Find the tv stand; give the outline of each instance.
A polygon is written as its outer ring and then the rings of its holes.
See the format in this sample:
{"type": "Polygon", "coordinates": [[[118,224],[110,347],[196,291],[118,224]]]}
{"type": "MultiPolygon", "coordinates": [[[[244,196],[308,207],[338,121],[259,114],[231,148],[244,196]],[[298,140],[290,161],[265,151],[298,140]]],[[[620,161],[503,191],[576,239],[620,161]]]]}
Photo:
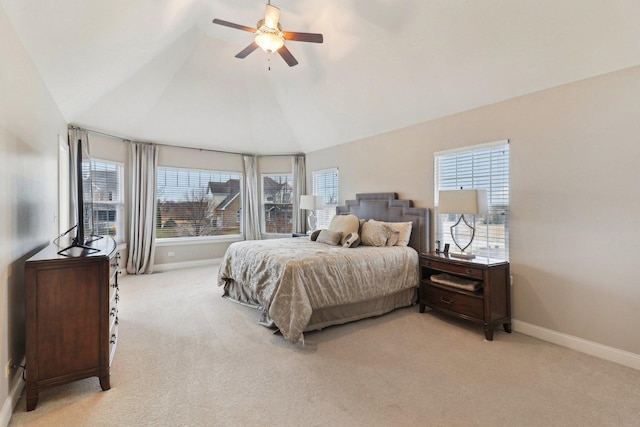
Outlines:
{"type": "Polygon", "coordinates": [[[100,250],[92,245],[92,243],[98,240],[103,238],[103,236],[90,235],[94,239],[86,240],[84,243],[80,244],[77,238],[73,240],[72,244],[58,251],[58,255],[67,256],[75,256],[88,255],[99,252],[100,250]],[[78,248],[78,251],[71,251],[75,248],[78,248]]]}

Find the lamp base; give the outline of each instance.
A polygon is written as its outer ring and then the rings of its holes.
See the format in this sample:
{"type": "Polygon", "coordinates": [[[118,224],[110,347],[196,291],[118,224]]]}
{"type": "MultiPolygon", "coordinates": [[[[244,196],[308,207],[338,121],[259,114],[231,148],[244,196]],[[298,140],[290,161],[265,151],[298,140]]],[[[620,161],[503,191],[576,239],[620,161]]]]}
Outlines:
{"type": "Polygon", "coordinates": [[[451,257],[463,259],[474,259],[476,256],[473,254],[458,253],[450,252],[449,255],[451,257]]]}
{"type": "Polygon", "coordinates": [[[311,210],[310,209],[307,219],[307,223],[308,227],[307,234],[309,234],[316,229],[317,219],[313,211],[311,210]]]}

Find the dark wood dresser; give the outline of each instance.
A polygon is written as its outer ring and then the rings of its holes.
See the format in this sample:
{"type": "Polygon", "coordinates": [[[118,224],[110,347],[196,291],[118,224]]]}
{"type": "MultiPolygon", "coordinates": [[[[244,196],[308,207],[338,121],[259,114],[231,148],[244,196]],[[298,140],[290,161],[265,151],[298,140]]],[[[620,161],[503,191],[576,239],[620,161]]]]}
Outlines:
{"type": "Polygon", "coordinates": [[[98,377],[102,390],[110,389],[110,366],[116,351],[118,319],[118,259],[117,246],[113,238],[105,236],[89,244],[97,253],[73,247],[66,256],[57,254],[60,249],[57,245],[51,244],[25,262],[26,332],[26,389],[27,411],[35,410],[40,392],[59,385],[94,376],[98,377]]]}
{"type": "Polygon", "coordinates": [[[455,258],[443,253],[421,253],[420,258],[421,281],[419,291],[420,313],[425,312],[425,305],[444,313],[472,321],[483,325],[486,339],[493,340],[493,329],[501,324],[506,332],[511,332],[510,271],[509,262],[482,258],[476,258],[469,260],[455,258]],[[478,290],[467,290],[445,285],[432,281],[431,277],[442,273],[468,280],[478,282],[479,286],[478,290]]]}

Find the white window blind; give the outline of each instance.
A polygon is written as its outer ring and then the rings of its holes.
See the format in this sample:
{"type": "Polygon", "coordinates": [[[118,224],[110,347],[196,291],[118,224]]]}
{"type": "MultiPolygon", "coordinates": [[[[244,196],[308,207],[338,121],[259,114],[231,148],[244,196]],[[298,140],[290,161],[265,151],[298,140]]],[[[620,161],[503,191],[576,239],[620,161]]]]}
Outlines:
{"type": "Polygon", "coordinates": [[[242,233],[241,218],[242,199],[241,188],[241,174],[234,172],[189,169],[165,167],[159,167],[157,173],[157,208],[155,224],[156,237],[160,239],[204,237],[232,235],[238,235],[242,233]]]}
{"type": "MultiPolygon", "coordinates": [[[[487,190],[489,210],[488,214],[474,218],[476,229],[475,237],[469,250],[476,255],[508,260],[509,254],[509,145],[507,141],[485,144],[449,151],[435,153],[435,186],[434,190],[436,210],[438,206],[438,190],[475,189],[483,189],[487,190]]],[[[448,243],[455,248],[451,235],[450,226],[456,222],[459,216],[455,214],[438,214],[436,220],[436,240],[440,240],[441,247],[448,243]]]]}
{"type": "Polygon", "coordinates": [[[337,168],[321,170],[312,172],[313,180],[313,195],[321,197],[323,201],[323,206],[318,207],[315,213],[317,217],[317,224],[316,229],[324,229],[328,228],[330,221],[336,213],[336,208],[339,201],[339,176],[337,168]]]}
{"type": "Polygon", "coordinates": [[[293,174],[270,174],[266,175],[262,175],[262,188],[263,216],[263,233],[275,233],[279,234],[292,233],[293,228],[292,213],[293,206],[292,202],[293,192],[293,174]]]}
{"type": "MultiPolygon", "coordinates": [[[[124,177],[124,165],[120,163],[96,159],[90,159],[89,179],[83,181],[83,196],[85,208],[85,221],[91,221],[91,234],[112,236],[119,244],[125,241],[124,217],[124,193],[123,189],[124,177]]],[[[82,168],[85,169],[85,163],[82,168]]]]}

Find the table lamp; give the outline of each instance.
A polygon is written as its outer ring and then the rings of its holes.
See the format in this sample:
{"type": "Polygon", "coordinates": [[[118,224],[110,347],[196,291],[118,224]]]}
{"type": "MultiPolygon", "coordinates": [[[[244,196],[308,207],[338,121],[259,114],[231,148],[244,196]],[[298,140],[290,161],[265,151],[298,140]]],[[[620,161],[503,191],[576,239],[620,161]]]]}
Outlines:
{"type": "Polygon", "coordinates": [[[469,223],[463,214],[472,214],[476,215],[486,213],[488,209],[487,194],[486,190],[481,190],[477,189],[467,190],[459,189],[461,190],[443,190],[439,191],[439,195],[438,214],[460,214],[460,216],[455,224],[450,227],[451,234],[453,241],[460,250],[460,254],[452,253],[450,255],[456,257],[467,259],[472,259],[476,256],[470,253],[465,253],[465,251],[472,243],[475,236],[475,227],[469,223]],[[458,242],[454,229],[462,224],[466,225],[470,230],[470,238],[467,244],[463,246],[458,242]]]}

